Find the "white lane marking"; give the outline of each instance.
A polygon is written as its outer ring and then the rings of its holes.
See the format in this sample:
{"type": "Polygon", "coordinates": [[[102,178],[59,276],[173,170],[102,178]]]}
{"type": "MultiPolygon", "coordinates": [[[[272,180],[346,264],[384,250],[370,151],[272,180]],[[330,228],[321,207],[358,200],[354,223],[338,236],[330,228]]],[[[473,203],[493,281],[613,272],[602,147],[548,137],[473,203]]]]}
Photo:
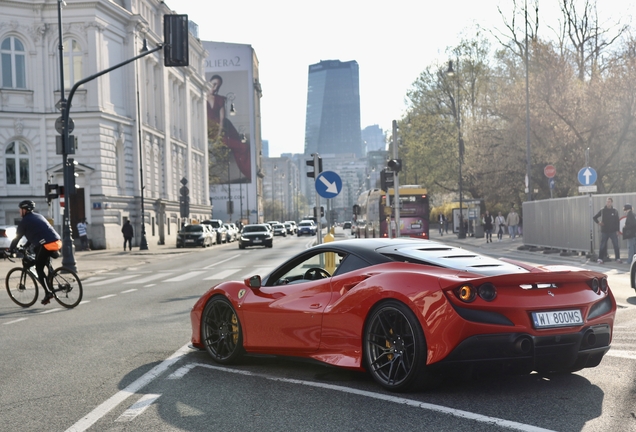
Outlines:
{"type": "Polygon", "coordinates": [[[89,283],[83,285],[86,287],[86,286],[90,286],[92,287],[105,285],[119,282],[128,279],[138,276],[136,275],[128,275],[124,276],[121,276],[116,278],[108,279],[101,281],[93,283],[89,283]]]}
{"type": "Polygon", "coordinates": [[[192,351],[188,343],[180,348],[174,353],[161,363],[107,400],[100,405],[69,428],[65,432],[79,432],[84,431],[90,427],[114,408],[129,397],[134,394],[156,378],[184,356],[192,351]]]}
{"type": "Polygon", "coordinates": [[[137,289],[133,289],[135,288],[127,290],[121,292],[122,294],[127,293],[133,292],[138,290],[137,289]]]}
{"type": "Polygon", "coordinates": [[[145,287],[151,287],[157,285],[155,284],[149,284],[147,285],[143,286],[145,287]]]}
{"type": "Polygon", "coordinates": [[[204,268],[204,269],[208,269],[220,264],[221,264],[234,259],[240,256],[242,254],[238,254],[224,260],[216,262],[212,264],[205,267],[204,268]]]}
{"type": "Polygon", "coordinates": [[[478,414],[470,412],[447,407],[399,397],[375,393],[367,391],[329,384],[277,377],[249,372],[250,371],[239,370],[206,364],[195,363],[183,366],[167,378],[180,374],[174,379],[182,377],[190,370],[197,366],[229,373],[263,378],[268,380],[319,388],[337,391],[399,404],[423,409],[488,424],[492,424],[514,430],[525,432],[554,432],[550,430],[526,424],[478,414]]]}
{"type": "Polygon", "coordinates": [[[132,281],[126,282],[124,283],[127,284],[140,284],[148,282],[164,277],[168,277],[171,273],[165,274],[167,273],[159,273],[157,274],[153,274],[149,276],[144,277],[140,279],[136,279],[132,281]]]}
{"type": "Polygon", "coordinates": [[[165,280],[162,282],[174,282],[183,281],[194,277],[206,272],[202,271],[191,271],[189,272],[181,275],[170,279],[165,280]]]}
{"type": "Polygon", "coordinates": [[[110,298],[110,297],[114,297],[117,295],[115,294],[109,294],[111,295],[107,295],[100,297],[97,298],[98,300],[110,298]]]}
{"type": "Polygon", "coordinates": [[[240,268],[238,269],[227,269],[216,274],[208,277],[204,278],[204,280],[213,280],[224,279],[241,270],[240,268]]]}
{"type": "Polygon", "coordinates": [[[142,396],[139,400],[123,413],[114,421],[118,422],[129,422],[133,420],[142,413],[153,403],[162,395],[159,394],[147,394],[142,396]]]}
{"type": "Polygon", "coordinates": [[[56,308],[48,310],[46,310],[39,313],[41,314],[45,314],[55,312],[62,310],[61,308],[56,308]]]}
{"type": "Polygon", "coordinates": [[[84,300],[80,302],[79,305],[85,304],[91,302],[88,300],[84,300]]]}
{"type": "Polygon", "coordinates": [[[17,319],[3,323],[3,325],[7,325],[12,324],[23,321],[27,320],[29,318],[20,318],[18,319],[17,319]]]}
{"type": "Polygon", "coordinates": [[[622,358],[636,360],[636,352],[632,351],[628,351],[616,350],[612,348],[605,355],[615,357],[622,358]]]}
{"type": "Polygon", "coordinates": [[[89,278],[82,282],[87,283],[95,282],[106,279],[108,277],[106,276],[95,276],[89,278]]]}
{"type": "Polygon", "coordinates": [[[170,375],[165,379],[179,379],[183,377],[185,375],[192,369],[201,364],[195,363],[190,363],[188,364],[183,366],[176,371],[170,375]]]}

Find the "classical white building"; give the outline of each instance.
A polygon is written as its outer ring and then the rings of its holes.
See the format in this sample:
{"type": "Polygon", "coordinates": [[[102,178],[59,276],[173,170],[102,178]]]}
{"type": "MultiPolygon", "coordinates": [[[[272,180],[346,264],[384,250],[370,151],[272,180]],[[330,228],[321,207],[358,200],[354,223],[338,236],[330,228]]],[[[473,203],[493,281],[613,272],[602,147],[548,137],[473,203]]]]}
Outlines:
{"type": "MultiPolygon", "coordinates": [[[[89,236],[94,248],[113,248],[122,246],[121,225],[129,218],[134,226],[137,246],[141,235],[141,184],[144,186],[144,221],[148,245],[174,242],[178,228],[183,223],[179,211],[179,192],[182,179],[187,179],[190,199],[190,220],[207,218],[210,214],[208,175],[206,97],[209,87],[204,78],[203,62],[206,54],[196,35],[190,34],[190,67],[163,67],[163,50],[149,55],[80,86],[73,98],[70,116],[74,122],[73,134],[77,140],[77,148],[73,157],[77,163],[77,194],[70,197],[72,227],[82,218],[88,219],[89,236]]],[[[45,197],[45,182],[63,185],[62,156],[56,152],[56,119],[61,115],[55,105],[61,98],[59,49],[58,0],[2,0],[0,25],[0,224],[13,224],[19,216],[17,205],[23,199],[34,199],[38,211],[50,217],[61,235],[62,210],[57,199],[48,208],[45,197]]],[[[163,42],[163,15],[173,13],[162,0],[66,0],[62,15],[64,87],[67,96],[74,83],[138,55],[146,38],[150,50],[163,42]]]]}

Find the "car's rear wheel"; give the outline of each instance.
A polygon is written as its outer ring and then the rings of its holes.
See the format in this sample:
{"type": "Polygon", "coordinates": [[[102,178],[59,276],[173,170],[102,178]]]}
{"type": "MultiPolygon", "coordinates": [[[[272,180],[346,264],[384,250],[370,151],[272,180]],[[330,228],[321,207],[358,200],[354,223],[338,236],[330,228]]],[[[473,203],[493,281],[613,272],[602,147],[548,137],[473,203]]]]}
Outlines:
{"type": "Polygon", "coordinates": [[[237,315],[231,303],[224,296],[215,296],[210,299],[203,312],[201,320],[201,335],[202,341],[208,352],[216,362],[223,364],[228,364],[236,362],[244,353],[243,346],[241,326],[237,315]]]}
{"type": "Polygon", "coordinates": [[[365,364],[375,381],[388,390],[399,392],[420,388],[430,383],[429,374],[426,369],[427,348],[422,328],[413,312],[401,302],[390,300],[381,303],[372,310],[365,325],[364,336],[364,346],[365,364]]]}

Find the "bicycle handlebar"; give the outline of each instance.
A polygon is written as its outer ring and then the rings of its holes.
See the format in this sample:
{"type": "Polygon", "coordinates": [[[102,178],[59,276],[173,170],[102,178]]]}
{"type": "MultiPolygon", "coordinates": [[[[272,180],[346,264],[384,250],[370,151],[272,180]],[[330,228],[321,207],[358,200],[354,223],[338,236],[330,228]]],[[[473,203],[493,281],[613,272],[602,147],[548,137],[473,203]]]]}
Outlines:
{"type": "Polygon", "coordinates": [[[8,250],[3,250],[1,255],[0,258],[4,259],[8,259],[9,261],[14,263],[15,261],[10,258],[12,258],[12,254],[9,253],[8,250]]]}

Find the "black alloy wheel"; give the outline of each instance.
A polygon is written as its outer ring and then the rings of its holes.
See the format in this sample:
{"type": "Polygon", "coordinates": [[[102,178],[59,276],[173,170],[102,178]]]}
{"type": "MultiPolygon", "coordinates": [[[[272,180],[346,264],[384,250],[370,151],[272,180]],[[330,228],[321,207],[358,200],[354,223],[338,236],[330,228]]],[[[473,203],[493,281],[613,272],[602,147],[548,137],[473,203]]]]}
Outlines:
{"type": "Polygon", "coordinates": [[[203,312],[201,320],[201,334],[202,342],[205,346],[208,352],[216,362],[223,364],[228,364],[235,363],[244,353],[243,347],[241,326],[236,313],[231,303],[223,296],[217,295],[210,299],[203,312]]]}
{"type": "Polygon", "coordinates": [[[393,300],[388,300],[375,307],[370,314],[364,330],[364,351],[366,367],[376,382],[389,391],[401,392],[416,389],[428,384],[429,376],[426,370],[426,356],[427,352],[426,343],[421,326],[413,312],[403,303],[393,300]]]}

